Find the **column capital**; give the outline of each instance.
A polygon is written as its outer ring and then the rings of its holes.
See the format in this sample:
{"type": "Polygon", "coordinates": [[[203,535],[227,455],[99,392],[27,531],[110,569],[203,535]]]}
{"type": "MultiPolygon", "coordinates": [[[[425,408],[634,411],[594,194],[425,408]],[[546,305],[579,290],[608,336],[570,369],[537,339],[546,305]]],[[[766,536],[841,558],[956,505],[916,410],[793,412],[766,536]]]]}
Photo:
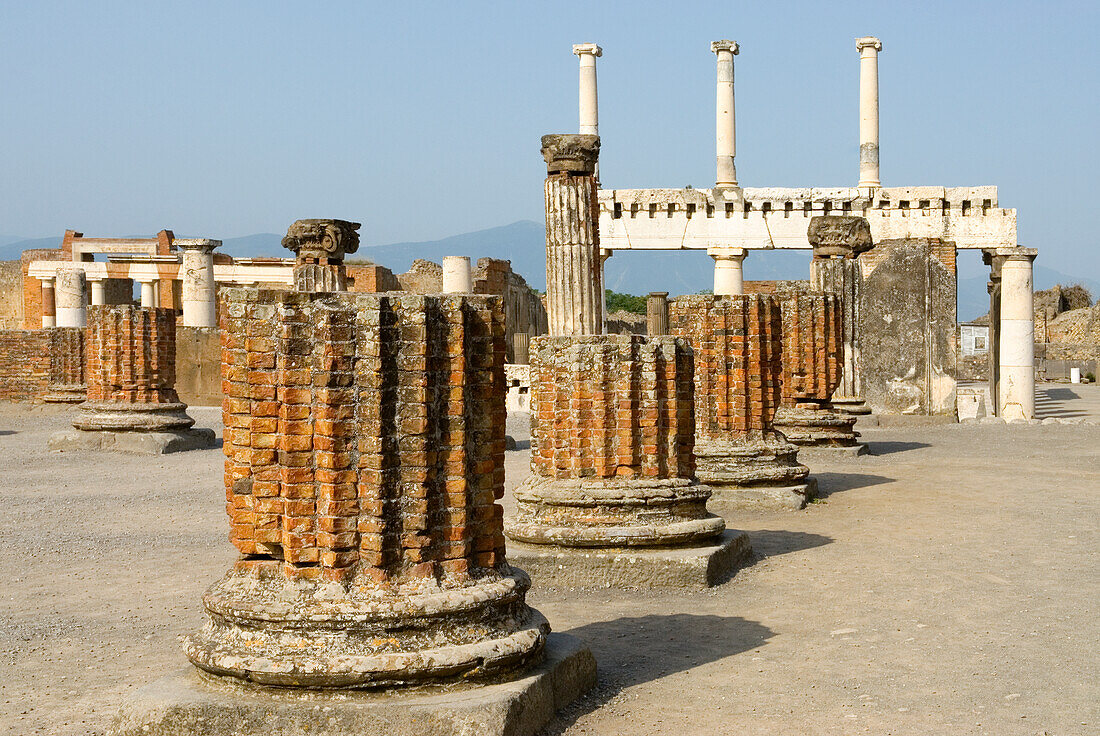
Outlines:
{"type": "Polygon", "coordinates": [[[1038,249],[1022,247],[1006,247],[1004,248],[997,248],[986,251],[996,257],[1008,261],[1026,261],[1030,262],[1034,261],[1038,253],[1038,249]]]}
{"type": "Polygon", "coordinates": [[[821,215],[812,217],[807,232],[807,238],[813,249],[815,259],[833,257],[854,258],[874,247],[868,220],[864,217],[839,215],[821,215]]]}
{"type": "Polygon", "coordinates": [[[744,248],[721,246],[707,248],[707,254],[717,261],[724,260],[734,260],[739,262],[743,261],[748,254],[748,250],[744,248]]]}
{"type": "Polygon", "coordinates": [[[55,280],[55,275],[50,275],[48,276],[36,276],[43,286],[48,286],[53,287],[55,280]]]}
{"type": "Polygon", "coordinates": [[[174,239],[172,243],[181,250],[188,251],[196,251],[206,253],[211,252],[222,245],[222,241],[213,239],[174,239]]]}
{"type": "Polygon", "coordinates": [[[292,251],[298,262],[313,261],[323,258],[331,262],[342,262],[345,255],[356,252],[359,246],[360,238],[358,231],[360,223],[336,219],[302,219],[296,221],[289,226],[287,234],[282,240],[282,246],[292,251]]]}
{"type": "Polygon", "coordinates": [[[589,134],[547,134],[541,138],[541,151],[547,166],[547,175],[563,173],[586,174],[594,174],[600,147],[600,136],[589,134]]]}
{"type": "Polygon", "coordinates": [[[649,292],[648,296],[655,298],[667,298],[670,292],[659,292],[655,291],[653,292],[649,292]]]}
{"type": "Polygon", "coordinates": [[[598,45],[594,43],[581,43],[572,45],[572,53],[579,56],[589,54],[595,57],[602,57],[602,48],[598,45]]]}
{"type": "Polygon", "coordinates": [[[730,52],[734,55],[739,54],[739,45],[736,41],[726,40],[711,41],[710,48],[713,53],[730,52]]]}
{"type": "Polygon", "coordinates": [[[883,50],[882,49],[882,43],[878,38],[871,36],[862,37],[856,38],[856,49],[862,53],[869,48],[876,52],[883,50]]]}

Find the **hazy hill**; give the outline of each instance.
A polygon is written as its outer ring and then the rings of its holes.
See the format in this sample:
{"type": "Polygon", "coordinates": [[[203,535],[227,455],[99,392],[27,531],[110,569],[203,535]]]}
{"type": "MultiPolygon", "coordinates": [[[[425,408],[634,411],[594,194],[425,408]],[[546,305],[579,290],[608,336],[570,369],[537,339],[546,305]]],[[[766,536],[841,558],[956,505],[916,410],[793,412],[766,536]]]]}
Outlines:
{"type": "MultiPolygon", "coordinates": [[[[514,270],[523,275],[534,288],[545,290],[544,224],[531,221],[519,221],[507,225],[430,241],[361,246],[353,258],[367,259],[390,268],[395,274],[407,271],[415,258],[422,258],[439,263],[445,255],[466,255],[474,261],[483,256],[510,260],[514,270]]],[[[709,290],[713,284],[713,260],[701,251],[620,252],[606,261],[605,276],[607,287],[617,292],[642,295],[652,291],[667,291],[674,295],[709,290]]],[[[744,262],[744,273],[747,280],[808,279],[810,255],[808,251],[752,251],[744,262]]],[[[969,320],[988,312],[987,270],[975,253],[959,257],[958,317],[961,322],[969,320]]],[[[286,257],[290,253],[281,247],[281,234],[261,233],[241,237],[224,239],[221,251],[238,258],[263,256],[286,257]]],[[[1044,267],[1040,256],[1034,275],[1035,290],[1046,289],[1058,284],[1081,283],[1100,296],[1100,281],[1072,276],[1044,267]]],[[[0,235],[0,260],[17,260],[24,249],[59,247],[60,236],[29,240],[0,235]]]]}

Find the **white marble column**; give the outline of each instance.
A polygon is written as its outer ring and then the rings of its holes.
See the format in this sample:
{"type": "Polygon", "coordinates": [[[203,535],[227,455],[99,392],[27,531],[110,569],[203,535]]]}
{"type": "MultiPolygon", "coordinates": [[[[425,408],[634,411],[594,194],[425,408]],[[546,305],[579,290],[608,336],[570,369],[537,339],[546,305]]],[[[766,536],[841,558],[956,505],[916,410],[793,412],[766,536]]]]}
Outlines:
{"type": "Polygon", "coordinates": [[[602,49],[595,43],[573,44],[572,51],[579,59],[579,133],[583,134],[598,135],[598,104],[596,58],[602,57],[602,49]]]}
{"type": "Polygon", "coordinates": [[[717,296],[743,295],[743,262],[747,254],[747,250],[740,248],[711,248],[706,252],[715,260],[714,283],[713,293],[717,296]]]}
{"type": "Polygon", "coordinates": [[[83,269],[75,268],[61,269],[56,272],[55,301],[55,323],[57,327],[86,327],[86,294],[85,290],[86,278],[83,269]]]}
{"type": "Polygon", "coordinates": [[[42,291],[41,295],[42,309],[42,328],[54,327],[56,324],[54,277],[41,278],[41,283],[42,291]]]}
{"type": "Polygon", "coordinates": [[[183,325],[193,327],[217,327],[216,304],[216,289],[214,276],[213,259],[213,250],[221,245],[221,241],[206,239],[177,239],[173,241],[182,252],[182,285],[181,300],[183,325]]]}
{"type": "Polygon", "coordinates": [[[1001,417],[1007,421],[1033,419],[1035,410],[1034,323],[1032,264],[1037,254],[1037,249],[1018,248],[1000,248],[995,251],[997,256],[1003,258],[1001,265],[1001,285],[999,371],[999,390],[998,405],[1001,417]]]}
{"type": "Polygon", "coordinates": [[[99,278],[94,279],[89,279],[91,302],[93,306],[106,304],[105,287],[105,279],[99,278]]]}
{"type": "Polygon", "coordinates": [[[603,256],[599,244],[597,187],[595,175],[600,142],[598,136],[558,134],[542,136],[542,152],[548,168],[545,189],[547,293],[546,298],[550,336],[596,335],[604,332],[604,301],[602,267],[603,256]]]}
{"type": "Polygon", "coordinates": [[[471,271],[470,258],[465,256],[444,256],[442,260],[442,293],[472,293],[473,289],[471,271]]]}
{"type": "Polygon", "coordinates": [[[716,160],[717,166],[716,187],[738,187],[734,160],[736,147],[734,93],[734,56],[740,51],[736,41],[720,40],[711,43],[711,49],[717,56],[716,133],[716,160]]]}
{"type": "Polygon", "coordinates": [[[879,168],[879,104],[878,81],[878,53],[882,48],[881,41],[874,37],[863,37],[856,40],[860,56],[859,132],[860,155],[858,188],[876,188],[881,186],[879,168]]]}
{"type": "Polygon", "coordinates": [[[152,277],[142,279],[138,279],[141,286],[141,295],[140,306],[143,308],[152,308],[158,306],[156,302],[155,281],[152,277]]]}

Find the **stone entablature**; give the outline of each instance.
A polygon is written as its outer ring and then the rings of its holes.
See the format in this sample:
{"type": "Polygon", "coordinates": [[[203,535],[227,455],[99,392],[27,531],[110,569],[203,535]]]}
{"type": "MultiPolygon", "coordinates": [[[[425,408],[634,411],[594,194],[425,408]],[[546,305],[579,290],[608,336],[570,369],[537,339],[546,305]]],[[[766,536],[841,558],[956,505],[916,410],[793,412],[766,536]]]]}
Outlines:
{"type": "Polygon", "coordinates": [[[891,187],[875,189],[839,188],[631,189],[599,191],[599,243],[604,250],[637,249],[791,248],[811,249],[807,232],[812,217],[831,214],[858,215],[867,218],[874,242],[896,238],[932,237],[954,241],[959,248],[977,249],[1016,246],[1016,210],[999,208],[996,187],[891,187]]]}

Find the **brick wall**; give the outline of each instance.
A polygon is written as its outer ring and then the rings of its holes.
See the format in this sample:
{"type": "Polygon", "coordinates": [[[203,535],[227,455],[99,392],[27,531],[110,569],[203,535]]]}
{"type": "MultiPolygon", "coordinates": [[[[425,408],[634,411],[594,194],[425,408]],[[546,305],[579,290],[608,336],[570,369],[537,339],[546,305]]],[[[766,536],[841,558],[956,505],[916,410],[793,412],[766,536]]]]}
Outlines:
{"type": "Polygon", "coordinates": [[[30,263],[37,260],[50,261],[63,260],[61,249],[33,249],[24,251],[21,257],[21,269],[23,276],[23,314],[22,329],[27,330],[36,330],[42,328],[42,290],[41,283],[38,279],[27,275],[30,263]]]}
{"type": "Polygon", "coordinates": [[[359,574],[378,582],[430,577],[465,576],[471,567],[494,567],[504,562],[503,514],[505,421],[504,328],[500,300],[492,297],[306,293],[282,291],[226,289],[222,331],[227,510],[231,519],[231,540],[245,556],[238,565],[244,569],[280,566],[286,577],[347,581],[359,574]]]}
{"type": "Polygon", "coordinates": [[[173,403],[179,400],[175,390],[175,351],[176,315],[173,310],[158,308],[142,308],[129,305],[101,305],[89,307],[86,346],[86,381],[89,402],[173,403]]]}
{"type": "Polygon", "coordinates": [[[839,384],[842,370],[843,328],[840,298],[834,295],[814,294],[803,294],[783,298],[780,302],[782,314],[782,397],[785,403],[796,403],[804,400],[826,402],[839,384]]]}
{"type": "Polygon", "coordinates": [[[693,356],[685,341],[670,337],[651,338],[623,335],[573,337],[540,337],[531,342],[531,398],[534,417],[531,446],[533,471],[542,476],[559,478],[664,477],[694,477],[693,356]]]}
{"type": "Polygon", "coordinates": [[[743,294],[760,294],[773,295],[781,297],[801,293],[810,289],[810,282],[806,280],[770,280],[766,281],[744,281],[743,286],[743,294]]]}
{"type": "Polygon", "coordinates": [[[346,265],[346,272],[349,279],[348,291],[370,293],[399,291],[402,287],[394,275],[388,268],[375,264],[367,265],[346,265]]]}
{"type": "Polygon", "coordinates": [[[85,330],[81,328],[69,327],[67,328],[54,328],[45,330],[49,335],[50,372],[49,385],[70,386],[85,384],[85,330]]]}
{"type": "Polygon", "coordinates": [[[750,295],[723,297],[696,295],[670,299],[670,332],[689,341],[695,353],[695,412],[697,433],[700,438],[725,438],[760,434],[771,430],[775,411],[780,404],[782,371],[781,358],[782,320],[778,301],[772,296],[750,295]]]}
{"type": "Polygon", "coordinates": [[[46,391],[50,381],[51,364],[50,355],[50,330],[1,330],[0,335],[0,401],[31,401],[46,391]]]}

